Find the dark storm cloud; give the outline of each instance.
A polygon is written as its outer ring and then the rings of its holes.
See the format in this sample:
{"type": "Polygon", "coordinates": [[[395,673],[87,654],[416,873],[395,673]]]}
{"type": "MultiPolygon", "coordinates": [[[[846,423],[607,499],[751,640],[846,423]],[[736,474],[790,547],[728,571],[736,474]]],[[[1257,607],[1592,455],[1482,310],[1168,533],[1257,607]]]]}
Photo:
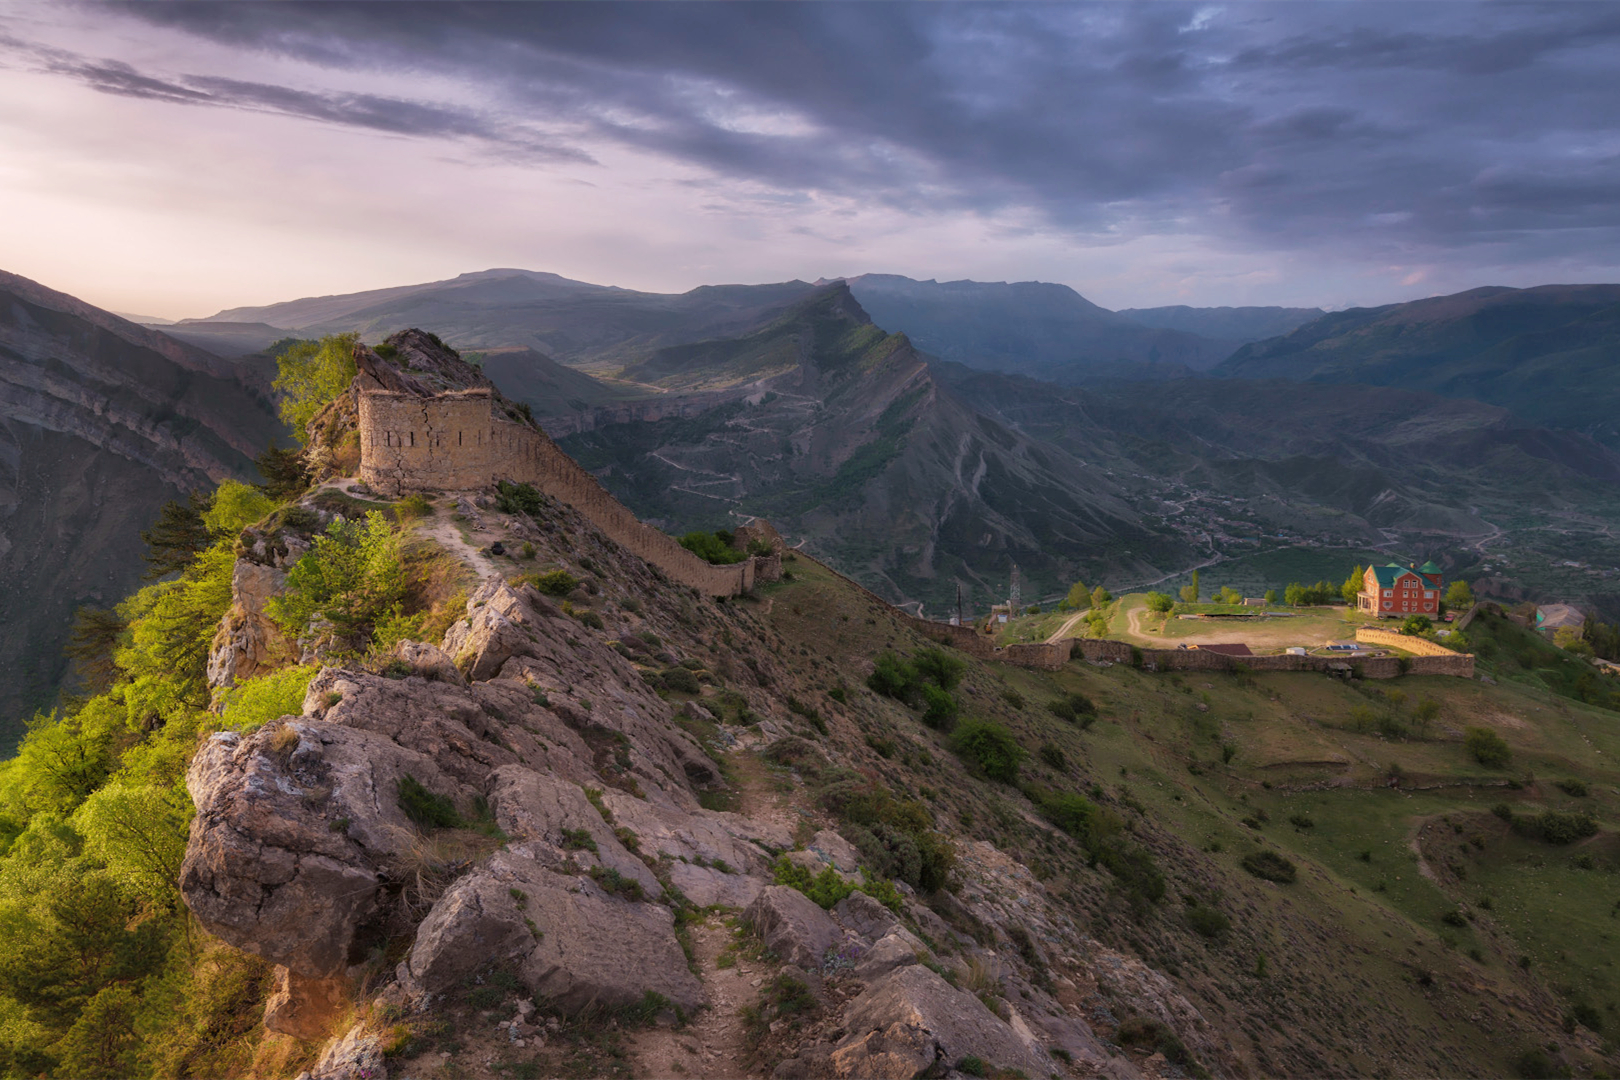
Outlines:
{"type": "Polygon", "coordinates": [[[273,5],[187,3],[131,5],[134,17],[230,46],[355,71],[421,71],[479,86],[505,115],[491,118],[446,105],[140,73],[119,65],[87,65],[75,74],[107,92],[259,108],[408,134],[499,140],[530,116],[570,128],[582,148],[604,139],[786,191],[819,189],[916,212],[1031,210],[1051,225],[1094,237],[1159,229],[1213,233],[1236,245],[1353,248],[1367,255],[1398,246],[1461,250],[1480,243],[1579,253],[1612,246],[1620,217],[1620,134],[1613,119],[1620,72],[1620,7],[1609,3],[1510,5],[1111,5],[705,4],[273,5]]]}

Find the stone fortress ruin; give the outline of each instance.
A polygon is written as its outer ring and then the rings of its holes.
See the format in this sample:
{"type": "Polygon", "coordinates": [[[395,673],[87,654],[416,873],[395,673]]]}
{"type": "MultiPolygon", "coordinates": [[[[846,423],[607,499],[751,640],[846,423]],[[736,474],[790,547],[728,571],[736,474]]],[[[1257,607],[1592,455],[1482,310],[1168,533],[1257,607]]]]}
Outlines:
{"type": "Polygon", "coordinates": [[[780,576],[782,541],[774,528],[760,519],[737,530],[738,541],[766,540],[773,552],[728,565],[714,565],[686,550],[676,539],[644,523],[553,442],[521,408],[507,401],[481,374],[425,332],[410,329],[391,338],[387,359],[361,344],[355,348],[357,374],[350,392],[354,427],[359,439],[359,478],[372,489],[396,497],[413,492],[481,489],[502,480],[530,484],[544,494],[574,507],[606,535],[677,582],[711,596],[734,596],[780,576]]]}

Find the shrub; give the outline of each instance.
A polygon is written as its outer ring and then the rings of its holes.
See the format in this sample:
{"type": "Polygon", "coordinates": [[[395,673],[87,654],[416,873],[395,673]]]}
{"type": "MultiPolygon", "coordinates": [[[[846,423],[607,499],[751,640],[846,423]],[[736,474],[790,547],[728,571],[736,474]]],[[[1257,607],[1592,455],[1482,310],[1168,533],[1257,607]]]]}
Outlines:
{"type": "Polygon", "coordinates": [[[1149,592],[1146,596],[1146,605],[1150,611],[1158,613],[1166,613],[1170,612],[1175,602],[1172,596],[1159,592],[1149,592]]]}
{"type": "Polygon", "coordinates": [[[1186,918],[1189,925],[1195,932],[1206,938],[1216,938],[1230,929],[1230,920],[1224,913],[1214,908],[1201,905],[1189,907],[1186,913],[1186,918]]]}
{"type": "Polygon", "coordinates": [[[1315,824],[1314,820],[1305,815],[1299,814],[1290,815],[1289,822],[1299,829],[1313,829],[1315,824]]]}
{"type": "Polygon", "coordinates": [[[965,670],[966,665],[961,659],[953,656],[938,648],[928,647],[920,649],[912,661],[912,667],[917,676],[932,683],[943,691],[951,691],[957,686],[965,670]]]}
{"type": "Polygon", "coordinates": [[[1562,845],[1593,836],[1598,830],[1594,817],[1588,813],[1567,813],[1548,811],[1537,816],[1517,819],[1516,826],[1551,844],[1562,845]]]}
{"type": "Polygon", "coordinates": [[[914,697],[918,676],[910,664],[893,652],[886,651],[877,657],[873,673],[867,678],[867,685],[874,693],[907,703],[914,697]]]}
{"type": "Polygon", "coordinates": [[[532,517],[540,512],[544,505],[544,496],[534,487],[526,483],[516,483],[502,480],[497,483],[496,507],[500,512],[508,514],[525,514],[532,517]]]}
{"type": "Polygon", "coordinates": [[[1464,746],[1468,753],[1480,764],[1490,768],[1503,768],[1511,761],[1511,750],[1505,741],[1496,733],[1488,729],[1470,726],[1465,733],[1464,746]]]}
{"type": "Polygon", "coordinates": [[[540,574],[525,575],[519,580],[530,585],[544,594],[556,597],[566,596],[579,586],[579,580],[565,570],[559,569],[540,574]]]}
{"type": "Polygon", "coordinates": [[[566,850],[587,850],[593,852],[598,851],[598,846],[587,829],[568,829],[562,829],[563,845],[566,850]]]}
{"type": "Polygon", "coordinates": [[[1048,703],[1048,709],[1058,718],[1087,727],[1095,719],[1095,705],[1084,695],[1077,692],[1069,692],[1061,698],[1048,703]]]}
{"type": "Polygon", "coordinates": [[[682,666],[673,666],[664,669],[662,673],[662,682],[671,690],[694,695],[701,693],[701,685],[696,675],[690,670],[682,666]]]}
{"type": "Polygon", "coordinates": [[[396,519],[403,521],[413,520],[432,516],[434,512],[433,503],[421,494],[417,493],[402,498],[395,506],[396,519]]]}
{"type": "Polygon", "coordinates": [[[224,694],[221,721],[226,728],[246,733],[254,731],[266,723],[286,715],[300,716],[307,687],[319,670],[319,664],[279,669],[272,673],[245,680],[224,694]]]}
{"type": "Polygon", "coordinates": [[[1061,748],[1049,741],[1041,745],[1038,752],[1039,756],[1044,763],[1055,770],[1062,772],[1067,771],[1067,760],[1061,748]]]}
{"type": "Polygon", "coordinates": [[[1575,797],[1586,797],[1589,793],[1588,787],[1584,781],[1572,778],[1556,782],[1555,786],[1568,795],[1575,797]]]}
{"type": "Polygon", "coordinates": [[[645,890],[639,881],[623,875],[617,870],[598,865],[589,867],[588,874],[596,884],[609,894],[619,896],[632,901],[638,902],[645,899],[645,890]]]}
{"type": "Polygon", "coordinates": [[[732,536],[728,533],[711,533],[696,531],[685,534],[679,540],[680,545],[711,564],[722,565],[738,563],[749,557],[746,552],[731,547],[732,536]]]}
{"type": "Polygon", "coordinates": [[[951,741],[953,751],[976,767],[989,779],[1010,784],[1016,782],[1019,765],[1025,754],[1012,732],[1004,726],[991,721],[974,719],[965,722],[956,729],[951,741]]]}
{"type": "Polygon", "coordinates": [[[1264,850],[1245,855],[1240,864],[1248,873],[1263,879],[1285,884],[1293,883],[1297,878],[1297,869],[1291,861],[1269,850],[1264,850]]]}
{"type": "Polygon", "coordinates": [[[954,729],[959,712],[959,705],[954,696],[946,690],[931,684],[922,684],[921,691],[925,706],[922,718],[923,723],[932,729],[948,732],[954,729]]]}
{"type": "Polygon", "coordinates": [[[824,909],[829,909],[858,889],[855,884],[846,880],[833,866],[827,866],[818,874],[814,874],[807,868],[792,862],[785,858],[779,858],[773,869],[774,883],[797,889],[824,909]]]}
{"type": "Polygon", "coordinates": [[[411,821],[425,828],[454,828],[463,826],[464,821],[451,800],[430,791],[412,776],[407,774],[397,782],[397,799],[399,807],[411,821]]]}
{"type": "Polygon", "coordinates": [[[289,571],[284,592],[268,601],[267,612],[295,636],[301,636],[317,618],[323,619],[354,648],[368,642],[377,623],[388,617],[398,618],[410,583],[402,561],[398,534],[379,511],[368,512],[364,522],[337,520],[321,535],[314,536],[312,547],[289,571]]]}

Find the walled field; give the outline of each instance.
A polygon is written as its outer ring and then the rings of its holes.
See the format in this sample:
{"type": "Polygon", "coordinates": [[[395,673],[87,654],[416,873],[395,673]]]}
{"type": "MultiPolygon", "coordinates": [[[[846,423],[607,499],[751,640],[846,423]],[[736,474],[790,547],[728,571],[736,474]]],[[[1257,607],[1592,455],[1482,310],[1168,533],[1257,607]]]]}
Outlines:
{"type": "Polygon", "coordinates": [[[1144,594],[1130,594],[1120,600],[1118,612],[1110,623],[1110,636],[1136,644],[1161,648],[1184,644],[1245,643],[1256,651],[1281,649],[1292,646],[1317,647],[1329,641],[1353,640],[1356,626],[1364,625],[1365,621],[1344,608],[1307,608],[1287,617],[1244,619],[1184,619],[1148,611],[1144,594]]]}

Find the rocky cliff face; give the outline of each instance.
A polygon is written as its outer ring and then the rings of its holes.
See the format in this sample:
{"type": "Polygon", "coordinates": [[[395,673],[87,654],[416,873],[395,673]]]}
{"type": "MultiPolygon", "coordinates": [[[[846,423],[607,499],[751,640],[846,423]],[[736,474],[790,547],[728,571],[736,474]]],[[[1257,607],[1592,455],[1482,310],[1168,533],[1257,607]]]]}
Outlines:
{"type": "MultiPolygon", "coordinates": [[[[951,923],[906,887],[866,885],[858,852],[824,812],[786,788],[737,800],[736,748],[825,770],[855,764],[840,730],[830,737],[783,704],[796,679],[782,640],[743,602],[723,604],[691,595],[596,533],[573,511],[551,503],[535,518],[504,519],[486,509],[475,529],[538,541],[542,552],[592,569],[565,609],[530,586],[489,577],[468,597],[464,616],[436,643],[407,642],[368,670],[329,666],[310,685],[302,709],[251,734],[217,733],[198,751],[186,779],[197,808],[181,882],[186,902],[211,934],[280,965],[266,1026],[307,1039],[327,1035],[348,1001],[426,1016],[497,978],[571,1025],[648,1005],[677,1017],[729,1017],[733,1007],[709,966],[691,959],[694,935],[730,910],[750,939],[784,963],[769,986],[802,984],[818,1003],[810,1016],[763,1030],[747,1071],[776,1068],[780,1076],[909,1077],[975,1058],[1033,1076],[1067,1069],[1053,1051],[1093,1073],[1128,1077],[1138,1070],[1109,1053],[1084,1011],[1063,998],[1080,992],[1063,968],[1119,970],[1119,1009],[1162,1016],[1207,1067],[1223,1072],[1235,1059],[1196,1009],[1165,980],[1082,934],[1023,867],[986,843],[962,848],[962,879],[980,901],[951,901],[951,923]],[[889,898],[887,907],[858,888],[829,911],[777,880],[779,864],[826,874],[889,898]],[[706,688],[696,697],[655,692],[667,683],[706,688]]],[[[329,1045],[316,1076],[379,1075],[384,1028],[371,1021],[329,1045]]],[[[273,588],[268,569],[249,551],[238,578],[273,588]]],[[[507,1030],[545,1041],[540,1019],[522,1011],[507,1030]]],[[[783,1005],[762,990],[758,1007],[769,1014],[783,1005]]]]}
{"type": "Polygon", "coordinates": [[[138,532],[152,522],[161,503],[229,475],[247,474],[256,455],[280,429],[265,386],[226,361],[15,275],[0,273],[0,658],[0,743],[10,747],[27,712],[49,701],[65,671],[60,652],[78,604],[110,604],[132,590],[142,569],[138,532]]]}

